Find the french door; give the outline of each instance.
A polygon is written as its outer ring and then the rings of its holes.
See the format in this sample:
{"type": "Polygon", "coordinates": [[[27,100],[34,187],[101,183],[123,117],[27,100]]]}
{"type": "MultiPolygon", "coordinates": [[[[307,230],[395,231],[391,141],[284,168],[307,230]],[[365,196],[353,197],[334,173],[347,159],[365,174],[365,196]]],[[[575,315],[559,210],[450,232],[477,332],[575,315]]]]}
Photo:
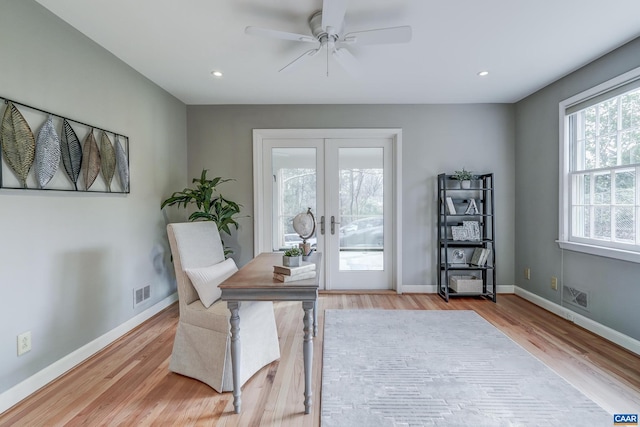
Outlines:
{"type": "Polygon", "coordinates": [[[315,234],[306,240],[313,249],[323,253],[323,266],[320,279],[322,289],[339,290],[397,289],[398,269],[394,261],[397,244],[396,234],[398,227],[395,190],[394,157],[399,142],[397,134],[389,134],[389,130],[254,130],[254,187],[256,240],[255,253],[277,251],[298,245],[302,240],[293,229],[292,218],[310,208],[316,218],[317,226],[315,234]]]}

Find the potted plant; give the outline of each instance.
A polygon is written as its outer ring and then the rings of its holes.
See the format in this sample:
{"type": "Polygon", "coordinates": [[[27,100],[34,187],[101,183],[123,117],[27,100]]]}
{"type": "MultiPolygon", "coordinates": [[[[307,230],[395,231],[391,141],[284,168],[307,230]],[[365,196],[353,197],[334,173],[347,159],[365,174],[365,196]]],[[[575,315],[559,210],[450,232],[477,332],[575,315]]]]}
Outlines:
{"type": "Polygon", "coordinates": [[[462,170],[454,171],[454,174],[450,178],[460,181],[461,188],[465,189],[469,189],[471,185],[471,181],[477,179],[476,175],[471,172],[464,169],[463,166],[462,170]]]}
{"type": "Polygon", "coordinates": [[[302,250],[297,247],[293,247],[285,251],[283,255],[283,266],[293,267],[300,266],[302,261],[302,250]]]}
{"type": "MultiPolygon", "coordinates": [[[[161,210],[166,206],[171,206],[175,205],[186,208],[190,205],[195,205],[197,210],[190,214],[188,220],[193,221],[202,220],[215,222],[221,235],[224,233],[231,236],[231,227],[238,229],[239,225],[236,220],[240,212],[241,205],[223,197],[217,188],[221,184],[232,180],[219,177],[211,179],[206,179],[207,170],[203,169],[200,178],[194,178],[192,182],[196,184],[195,188],[186,188],[181,191],[175,192],[168,198],[161,203],[161,210]]],[[[233,253],[232,249],[225,247],[223,240],[224,253],[226,258],[233,253]]]]}

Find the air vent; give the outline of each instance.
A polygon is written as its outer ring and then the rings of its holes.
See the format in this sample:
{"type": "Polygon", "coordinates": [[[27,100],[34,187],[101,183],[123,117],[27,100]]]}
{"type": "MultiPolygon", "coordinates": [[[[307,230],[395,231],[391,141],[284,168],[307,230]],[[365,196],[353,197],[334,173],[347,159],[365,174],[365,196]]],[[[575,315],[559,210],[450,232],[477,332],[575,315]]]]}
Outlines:
{"type": "Polygon", "coordinates": [[[134,300],[133,307],[135,308],[142,303],[150,298],[150,285],[146,285],[146,286],[139,288],[133,290],[133,294],[134,300]]]}
{"type": "Polygon", "coordinates": [[[588,310],[589,302],[589,296],[587,291],[582,290],[567,286],[563,286],[563,302],[583,309],[588,310]]]}

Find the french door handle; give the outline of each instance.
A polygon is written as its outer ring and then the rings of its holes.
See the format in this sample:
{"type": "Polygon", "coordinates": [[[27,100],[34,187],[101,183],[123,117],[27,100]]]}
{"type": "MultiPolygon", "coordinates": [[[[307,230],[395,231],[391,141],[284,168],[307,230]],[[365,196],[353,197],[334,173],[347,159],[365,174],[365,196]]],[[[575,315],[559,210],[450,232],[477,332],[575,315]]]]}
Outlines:
{"type": "Polygon", "coordinates": [[[320,231],[321,235],[324,235],[325,233],[325,217],[323,216],[321,216],[320,223],[320,231]]]}
{"type": "Polygon", "coordinates": [[[332,235],[335,234],[335,224],[340,224],[340,222],[336,222],[334,216],[331,216],[331,233],[332,235]]]}

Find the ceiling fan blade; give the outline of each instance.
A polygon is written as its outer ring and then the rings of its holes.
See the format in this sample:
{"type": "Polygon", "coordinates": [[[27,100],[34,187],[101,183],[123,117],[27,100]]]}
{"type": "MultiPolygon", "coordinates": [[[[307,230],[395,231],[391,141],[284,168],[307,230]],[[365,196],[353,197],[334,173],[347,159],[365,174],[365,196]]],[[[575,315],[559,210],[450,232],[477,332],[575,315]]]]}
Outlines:
{"type": "Polygon", "coordinates": [[[279,72],[283,72],[284,71],[289,70],[302,63],[314,56],[319,52],[320,48],[316,49],[311,49],[305,52],[301,55],[285,66],[279,70],[279,72]]]}
{"type": "Polygon", "coordinates": [[[251,26],[245,27],[245,34],[256,36],[259,36],[271,38],[289,40],[307,42],[313,42],[317,43],[319,41],[312,36],[275,30],[251,26]]]}
{"type": "Polygon", "coordinates": [[[394,27],[353,32],[346,34],[341,41],[347,43],[357,43],[358,45],[375,44],[408,43],[412,37],[412,30],[411,26],[400,26],[398,27],[394,27]]]}
{"type": "Polygon", "coordinates": [[[332,27],[333,29],[332,34],[338,34],[342,29],[347,6],[347,0],[323,0],[322,17],[322,29],[328,32],[327,27],[332,27]]]}
{"type": "Polygon", "coordinates": [[[356,58],[345,48],[336,48],[332,53],[332,55],[340,65],[346,71],[353,76],[358,76],[361,70],[358,62],[356,58]]]}

